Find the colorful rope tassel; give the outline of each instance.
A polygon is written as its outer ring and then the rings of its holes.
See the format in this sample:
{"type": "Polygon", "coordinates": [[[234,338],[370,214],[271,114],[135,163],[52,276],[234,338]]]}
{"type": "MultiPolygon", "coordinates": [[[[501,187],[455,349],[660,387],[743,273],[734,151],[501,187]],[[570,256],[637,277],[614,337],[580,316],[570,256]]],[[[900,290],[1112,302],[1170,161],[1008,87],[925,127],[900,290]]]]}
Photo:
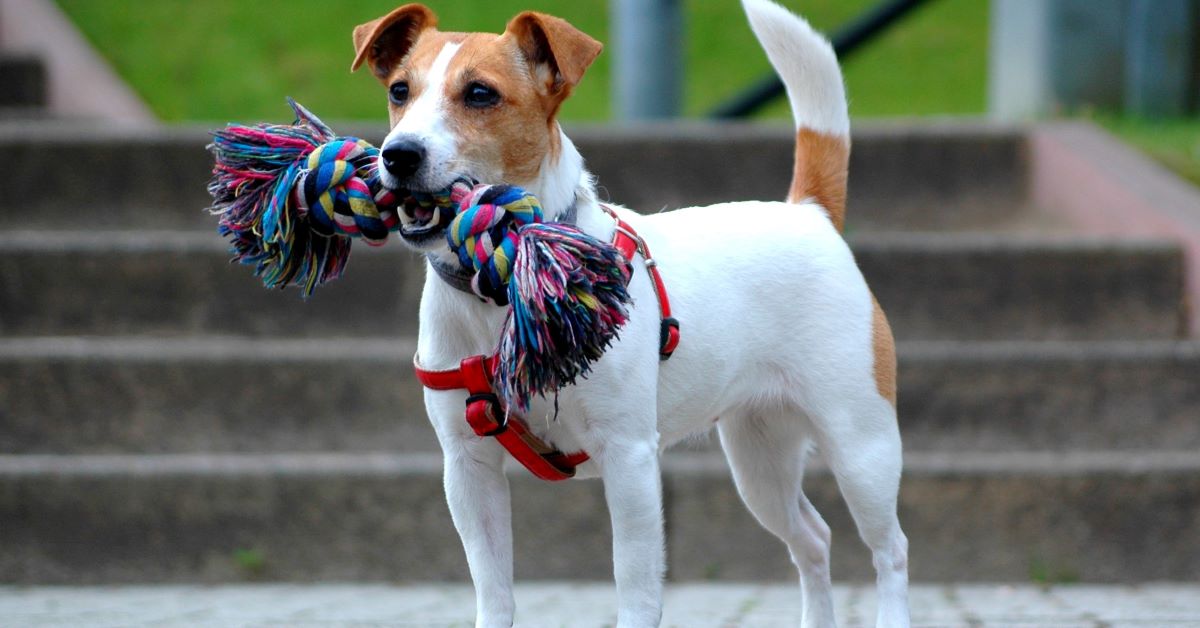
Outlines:
{"type": "Polygon", "coordinates": [[[629,264],[614,247],[563,223],[543,224],[543,212],[536,198],[516,186],[478,186],[474,189],[449,227],[447,237],[463,268],[474,271],[470,286],[479,297],[499,305],[512,305],[500,342],[497,370],[492,376],[498,394],[509,406],[524,412],[533,396],[556,391],[587,374],[592,362],[601,356],[627,318],[629,264]]]}
{"type": "MultiPolygon", "coordinates": [[[[372,245],[383,244],[389,232],[399,227],[398,210],[403,203],[415,201],[410,194],[382,187],[376,169],[379,149],[355,137],[338,137],[314,115],[289,98],[297,119],[293,125],[260,124],[253,127],[230,125],[215,134],[209,147],[216,161],[208,189],[214,200],[210,211],[219,217],[218,233],[228,238],[236,261],[253,266],[268,288],[298,285],[307,298],[318,285],[341,276],[350,255],[350,239],[341,236],[358,237],[372,245]]],[[[438,202],[431,194],[425,202],[438,202]]],[[[443,204],[450,205],[448,194],[443,204]]]]}
{"type": "Polygon", "coordinates": [[[569,225],[550,223],[529,225],[520,229],[508,294],[512,310],[501,337],[494,383],[498,395],[513,407],[525,411],[533,394],[543,395],[574,383],[589,372],[592,363],[604,353],[628,318],[627,305],[630,300],[627,288],[632,270],[630,263],[611,245],[593,238],[569,225]]]}

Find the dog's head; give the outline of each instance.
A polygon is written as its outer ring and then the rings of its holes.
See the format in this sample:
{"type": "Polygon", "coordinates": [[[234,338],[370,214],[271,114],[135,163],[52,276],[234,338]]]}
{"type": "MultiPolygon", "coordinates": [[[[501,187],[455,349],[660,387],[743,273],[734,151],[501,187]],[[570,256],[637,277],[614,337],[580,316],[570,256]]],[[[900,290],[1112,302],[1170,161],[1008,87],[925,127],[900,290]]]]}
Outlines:
{"type": "MultiPolygon", "coordinates": [[[[436,16],[424,5],[409,4],[353,29],[355,53],[352,70],[366,64],[387,90],[391,129],[381,148],[380,171],[385,186],[423,191],[442,190],[460,176],[487,183],[506,183],[528,187],[539,179],[543,165],[553,161],[560,147],[556,113],[601,50],[601,44],[560,18],[533,12],[522,13],[511,20],[502,34],[441,32],[436,29],[436,16]]],[[[451,217],[416,209],[400,232],[406,243],[419,248],[434,248],[451,217]]]]}

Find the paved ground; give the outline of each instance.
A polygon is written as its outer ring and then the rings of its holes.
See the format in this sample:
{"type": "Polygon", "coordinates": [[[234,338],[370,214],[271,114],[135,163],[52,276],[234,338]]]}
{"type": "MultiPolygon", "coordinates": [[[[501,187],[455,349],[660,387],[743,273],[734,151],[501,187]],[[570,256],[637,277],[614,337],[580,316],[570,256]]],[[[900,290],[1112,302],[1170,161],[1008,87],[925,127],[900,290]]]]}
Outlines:
{"type": "MultiPolygon", "coordinates": [[[[393,586],[389,585],[270,585],[61,587],[0,587],[0,626],[24,628],[150,626],[162,627],[339,626],[470,626],[473,612],[473,594],[466,585],[393,586]]],[[[1008,585],[914,586],[911,596],[914,626],[1027,627],[1052,628],[1081,627],[1200,627],[1200,585],[1159,584],[1131,587],[1075,585],[1046,588],[1008,585]]],[[[798,591],[787,585],[679,584],[669,586],[663,626],[697,627],[766,627],[795,625],[798,620],[798,591]]],[[[524,584],[517,588],[518,626],[605,626],[612,625],[614,593],[608,584],[524,584]]],[[[870,626],[874,611],[873,592],[866,586],[838,586],[834,602],[842,626],[870,626]]]]}

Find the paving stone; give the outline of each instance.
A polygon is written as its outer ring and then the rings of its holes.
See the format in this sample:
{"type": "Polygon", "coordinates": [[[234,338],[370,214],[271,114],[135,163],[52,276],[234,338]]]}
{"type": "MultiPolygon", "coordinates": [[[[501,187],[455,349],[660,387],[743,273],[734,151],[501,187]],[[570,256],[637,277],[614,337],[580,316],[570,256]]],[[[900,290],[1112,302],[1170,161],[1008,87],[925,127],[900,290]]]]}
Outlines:
{"type": "MultiPolygon", "coordinates": [[[[64,628],[85,625],[95,628],[153,624],[162,628],[336,627],[415,626],[437,628],[473,625],[474,595],[468,584],[416,585],[361,584],[277,585],[215,585],[211,586],[0,587],[0,626],[18,628],[64,628]]],[[[961,626],[1050,628],[1081,627],[1187,627],[1200,625],[1200,589],[1197,585],[1155,584],[1134,587],[1083,585],[946,585],[917,583],[909,590],[913,627],[924,628],[961,626]]],[[[669,583],[664,596],[663,628],[770,628],[797,623],[801,607],[798,586],[777,584],[669,583]]],[[[519,583],[516,589],[517,627],[609,627],[615,622],[615,592],[609,583],[519,583]]],[[[834,590],[834,605],[840,624],[848,628],[874,626],[875,597],[870,586],[837,584],[834,590]]]]}

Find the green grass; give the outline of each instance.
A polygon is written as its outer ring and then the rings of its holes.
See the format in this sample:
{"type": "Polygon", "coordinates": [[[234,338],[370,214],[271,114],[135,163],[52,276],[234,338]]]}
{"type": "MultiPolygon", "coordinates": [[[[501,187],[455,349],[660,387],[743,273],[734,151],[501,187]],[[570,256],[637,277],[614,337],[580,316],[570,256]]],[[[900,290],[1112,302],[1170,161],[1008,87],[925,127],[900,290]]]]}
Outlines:
{"type": "Polygon", "coordinates": [[[1180,119],[1148,120],[1108,115],[1096,116],[1095,121],[1101,124],[1127,142],[1139,148],[1168,168],[1200,186],[1200,119],[1180,119]]]}
{"type": "MultiPolygon", "coordinates": [[[[383,119],[385,95],[367,71],[349,75],[351,28],[395,8],[402,0],[317,1],[313,0],[57,0],[64,10],[160,117],[168,121],[285,120],[289,116],[282,97],[291,95],[327,120],[383,119]]],[[[987,3],[980,0],[944,0],[919,10],[914,16],[845,64],[853,116],[981,113],[984,107],[987,3]]],[[[736,0],[685,0],[687,33],[684,113],[696,117],[770,71],[736,0]]],[[[601,41],[608,41],[608,0],[427,0],[446,30],[500,31],[511,16],[526,8],[558,14],[601,41]]],[[[601,56],[565,108],[562,117],[573,120],[609,119],[609,52],[601,56]]],[[[877,0],[784,0],[787,6],[809,17],[816,27],[831,32],[877,0]]],[[[766,116],[786,117],[786,107],[781,102],[770,109],[766,116]]]]}
{"type": "Polygon", "coordinates": [[[1031,582],[1042,585],[1057,585],[1078,583],[1080,579],[1078,571],[1068,566],[1055,564],[1049,561],[1036,557],[1031,557],[1029,565],[1029,577],[1031,582]]]}
{"type": "Polygon", "coordinates": [[[256,579],[260,578],[264,575],[267,565],[266,557],[263,552],[257,549],[253,549],[239,548],[232,551],[232,559],[234,563],[244,576],[250,579],[256,579]]]}

